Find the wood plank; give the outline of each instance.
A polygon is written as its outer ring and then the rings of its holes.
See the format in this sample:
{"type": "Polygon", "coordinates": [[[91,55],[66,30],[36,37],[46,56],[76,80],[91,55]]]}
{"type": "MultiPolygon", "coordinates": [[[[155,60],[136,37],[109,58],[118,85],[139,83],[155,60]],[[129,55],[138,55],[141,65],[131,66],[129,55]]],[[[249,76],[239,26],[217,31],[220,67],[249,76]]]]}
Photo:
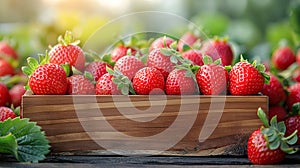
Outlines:
{"type": "MultiPolygon", "coordinates": [[[[245,140],[253,130],[257,129],[261,124],[256,115],[257,108],[260,107],[267,111],[268,109],[268,100],[266,96],[202,96],[197,95],[177,96],[167,96],[161,95],[149,96],[145,95],[115,96],[78,96],[64,95],[60,96],[50,95],[23,95],[22,108],[25,116],[36,122],[42,127],[51,143],[53,153],[65,152],[88,151],[100,151],[105,149],[94,142],[95,141],[107,143],[112,143],[109,145],[135,145],[128,139],[113,131],[117,131],[125,135],[133,137],[148,137],[157,135],[164,131],[168,130],[174,123],[178,124],[176,128],[177,131],[184,130],[186,125],[191,125],[189,130],[183,136],[181,140],[167,151],[176,151],[179,155],[181,152],[197,156],[210,154],[206,151],[216,151],[220,155],[225,154],[236,153],[245,154],[245,140]],[[212,130],[212,134],[203,142],[198,141],[204,130],[204,137],[212,130]],[[231,149],[233,144],[239,144],[240,148],[240,152],[235,152],[231,149]],[[116,130],[112,130],[104,124],[108,124],[116,130]]],[[[156,144],[168,142],[168,139],[159,139],[156,144]]],[[[176,137],[176,132],[172,131],[170,135],[176,137]]]]}

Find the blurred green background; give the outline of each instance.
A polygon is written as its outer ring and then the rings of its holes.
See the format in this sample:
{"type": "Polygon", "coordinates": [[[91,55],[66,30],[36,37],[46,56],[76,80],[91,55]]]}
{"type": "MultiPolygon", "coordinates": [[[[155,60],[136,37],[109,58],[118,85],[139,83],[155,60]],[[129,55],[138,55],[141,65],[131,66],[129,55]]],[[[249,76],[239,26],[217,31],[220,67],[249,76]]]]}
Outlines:
{"type": "MultiPolygon", "coordinates": [[[[84,43],[93,32],[106,23],[117,17],[134,12],[147,11],[160,11],[173,13],[183,17],[193,22],[210,37],[219,36],[224,37],[228,37],[234,48],[236,55],[243,54],[247,57],[263,60],[268,60],[273,50],[280,45],[289,45],[295,49],[299,48],[299,40],[296,28],[299,22],[299,16],[291,17],[292,9],[298,6],[300,0],[193,0],[21,0],[0,0],[0,39],[10,39],[11,43],[17,48],[19,54],[24,58],[41,53],[50,45],[54,45],[58,36],[68,30],[72,30],[77,37],[84,43]]],[[[180,28],[176,29],[179,36],[184,33],[180,28]]],[[[146,18],[144,22],[151,22],[151,18],[146,18]]],[[[161,24],[167,24],[162,19],[161,24]]]]}

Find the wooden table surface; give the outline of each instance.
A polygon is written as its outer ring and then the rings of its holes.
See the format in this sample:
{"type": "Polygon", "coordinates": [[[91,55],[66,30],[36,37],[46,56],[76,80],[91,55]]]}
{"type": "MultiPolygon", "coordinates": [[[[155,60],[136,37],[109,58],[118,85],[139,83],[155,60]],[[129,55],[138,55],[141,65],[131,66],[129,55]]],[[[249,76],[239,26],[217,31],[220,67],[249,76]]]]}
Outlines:
{"type": "MultiPolygon", "coordinates": [[[[25,167],[32,168],[37,167],[41,168],[45,167],[88,167],[86,168],[93,167],[255,167],[250,163],[246,157],[219,156],[209,157],[195,157],[185,156],[181,157],[177,156],[150,156],[146,157],[138,156],[134,157],[116,156],[63,156],[55,155],[49,156],[43,161],[39,163],[19,163],[14,160],[11,156],[5,155],[0,155],[0,167],[25,167]]],[[[300,167],[300,154],[287,156],[287,157],[283,163],[276,165],[267,165],[262,167],[300,167]]]]}

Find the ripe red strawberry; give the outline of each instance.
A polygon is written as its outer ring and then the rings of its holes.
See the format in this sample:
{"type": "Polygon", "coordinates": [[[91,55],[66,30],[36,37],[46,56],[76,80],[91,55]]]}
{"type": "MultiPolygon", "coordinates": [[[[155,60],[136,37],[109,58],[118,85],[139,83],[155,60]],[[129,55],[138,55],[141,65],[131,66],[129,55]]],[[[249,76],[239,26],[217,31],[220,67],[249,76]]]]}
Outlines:
{"type": "Polygon", "coordinates": [[[283,86],[276,76],[270,74],[270,83],[268,84],[264,84],[262,92],[262,94],[267,95],[269,98],[269,104],[272,106],[277,105],[281,102],[285,101],[286,97],[286,95],[283,86]]]}
{"type": "Polygon", "coordinates": [[[285,157],[285,153],[278,148],[279,149],[273,150],[269,149],[267,146],[267,142],[264,136],[261,131],[261,129],[258,129],[252,133],[248,141],[248,159],[254,164],[264,165],[269,164],[273,164],[278,163],[283,161],[285,157]]]}
{"type": "Polygon", "coordinates": [[[12,75],[10,76],[14,75],[14,69],[6,60],[2,59],[0,59],[0,78],[1,76],[12,75]]]}
{"type": "Polygon", "coordinates": [[[296,61],[295,55],[293,51],[289,47],[285,46],[283,47],[281,47],[274,51],[273,55],[272,56],[272,62],[276,68],[280,69],[278,70],[283,70],[287,69],[290,65],[296,61]]]}
{"type": "Polygon", "coordinates": [[[188,32],[184,34],[180,39],[177,46],[178,47],[178,51],[180,52],[184,52],[184,45],[186,45],[190,47],[191,49],[193,45],[198,39],[193,33],[189,32],[188,32]]]}
{"type": "Polygon", "coordinates": [[[99,78],[106,73],[107,73],[106,68],[107,67],[112,68],[111,65],[108,64],[104,62],[92,62],[90,63],[86,66],[85,71],[90,72],[93,76],[95,81],[98,81],[99,78]]]}
{"type": "Polygon", "coordinates": [[[82,75],[74,75],[67,78],[68,82],[68,89],[67,93],[70,95],[90,95],[95,94],[95,87],[94,85],[89,79],[82,75]]]}
{"type": "Polygon", "coordinates": [[[140,95],[157,94],[162,94],[165,87],[164,77],[161,73],[160,71],[155,68],[151,67],[146,67],[141,69],[140,69],[136,74],[133,79],[133,87],[136,93],[140,95]]]}
{"type": "Polygon", "coordinates": [[[159,48],[167,48],[165,47],[169,48],[170,46],[174,41],[174,40],[168,37],[165,36],[163,37],[158,38],[154,41],[153,41],[149,48],[149,52],[150,52],[154,49],[159,48]]]}
{"type": "Polygon", "coordinates": [[[128,77],[130,81],[133,78],[137,71],[145,67],[144,63],[140,60],[134,56],[125,56],[121,58],[116,62],[116,63],[114,67],[115,68],[119,70],[124,75],[128,77]]]}
{"type": "Polygon", "coordinates": [[[9,92],[8,89],[5,84],[4,84],[0,82],[0,106],[4,106],[7,105],[7,104],[10,100],[9,92]]]}
{"type": "Polygon", "coordinates": [[[229,79],[229,90],[232,95],[253,95],[257,94],[262,91],[264,84],[265,81],[263,72],[264,70],[260,64],[257,68],[259,69],[256,69],[256,64],[255,66],[249,63],[242,60],[242,62],[239,62],[233,66],[230,72],[229,79]]]}
{"type": "Polygon", "coordinates": [[[205,42],[201,50],[204,54],[212,57],[214,61],[220,58],[221,58],[222,64],[223,65],[231,65],[233,60],[233,52],[231,47],[228,43],[227,40],[216,39],[214,40],[210,40],[205,42]]]}
{"type": "Polygon", "coordinates": [[[186,51],[182,53],[182,57],[187,59],[193,62],[193,64],[201,66],[203,65],[202,56],[201,52],[198,50],[190,50],[186,51]]]}
{"type": "Polygon", "coordinates": [[[120,46],[118,46],[111,51],[111,58],[113,62],[116,62],[121,58],[127,55],[127,54],[128,49],[131,53],[131,55],[135,55],[137,51],[134,48],[130,47],[126,47],[122,45],[120,46]]]}
{"type": "Polygon", "coordinates": [[[18,59],[18,56],[15,50],[7,43],[3,41],[1,42],[0,43],[0,55],[3,54],[16,60],[18,59]]]}
{"type": "Polygon", "coordinates": [[[16,84],[18,85],[14,85],[9,91],[9,92],[11,99],[11,105],[12,103],[14,107],[22,106],[21,105],[22,97],[25,93],[26,91],[23,84],[16,84]]]}
{"type": "Polygon", "coordinates": [[[156,68],[158,70],[162,73],[165,79],[166,79],[171,71],[175,69],[175,64],[171,62],[170,57],[171,56],[167,56],[161,53],[161,50],[158,48],[154,48],[150,53],[148,57],[147,64],[150,67],[156,68]]]}
{"type": "Polygon", "coordinates": [[[0,122],[2,122],[9,118],[13,119],[13,118],[17,117],[15,113],[14,113],[12,109],[5,107],[1,106],[3,107],[0,107],[0,122]]]}
{"type": "Polygon", "coordinates": [[[281,106],[274,106],[269,108],[268,118],[270,119],[274,116],[276,115],[277,117],[277,121],[284,121],[285,118],[287,114],[286,110],[281,106]]]}
{"type": "Polygon", "coordinates": [[[228,81],[228,73],[226,69],[223,66],[214,64],[209,64],[201,66],[201,67],[196,74],[196,79],[201,93],[205,95],[213,95],[226,94],[227,87],[228,81]]]}
{"type": "Polygon", "coordinates": [[[110,73],[105,73],[107,74],[102,75],[99,79],[96,84],[96,94],[99,95],[117,95],[121,94],[121,91],[117,89],[117,85],[112,81],[113,75],[108,74],[110,73]]]}
{"type": "Polygon", "coordinates": [[[289,117],[284,121],[286,126],[286,136],[287,136],[291,135],[295,130],[299,131],[297,133],[298,139],[297,144],[300,144],[300,114],[292,116],[289,117]]]}
{"type": "Polygon", "coordinates": [[[295,132],[290,137],[284,137],[286,131],[284,122],[282,121],[278,123],[275,117],[269,121],[266,115],[260,107],[257,113],[259,118],[260,118],[264,125],[259,129],[258,129],[251,134],[248,140],[247,153],[248,151],[248,159],[254,164],[264,165],[269,164],[273,164],[278,163],[284,160],[286,154],[292,154],[298,151],[288,145],[294,145],[297,138],[295,132]]]}
{"type": "Polygon", "coordinates": [[[166,83],[166,94],[169,95],[189,95],[197,93],[196,83],[192,77],[186,77],[186,74],[187,70],[179,69],[174,69],[169,75],[167,78],[166,83]]]}
{"type": "Polygon", "coordinates": [[[69,63],[71,67],[72,66],[81,71],[83,71],[85,66],[85,56],[83,50],[78,46],[77,46],[79,43],[79,41],[75,41],[75,43],[70,31],[69,33],[68,31],[67,31],[64,37],[64,40],[61,35],[58,39],[58,43],[60,43],[56,45],[50,50],[49,54],[50,60],[49,62],[55,64],[61,65],[62,64],[69,63]]]}
{"type": "Polygon", "coordinates": [[[291,110],[293,105],[298,102],[300,102],[300,83],[297,83],[293,85],[288,88],[289,93],[290,92],[287,99],[287,104],[289,109],[291,110]]]}
{"type": "Polygon", "coordinates": [[[35,69],[32,75],[30,76],[29,80],[29,84],[30,88],[34,94],[39,95],[61,95],[66,93],[67,89],[67,79],[66,72],[59,65],[55,64],[44,64],[35,69]]]}

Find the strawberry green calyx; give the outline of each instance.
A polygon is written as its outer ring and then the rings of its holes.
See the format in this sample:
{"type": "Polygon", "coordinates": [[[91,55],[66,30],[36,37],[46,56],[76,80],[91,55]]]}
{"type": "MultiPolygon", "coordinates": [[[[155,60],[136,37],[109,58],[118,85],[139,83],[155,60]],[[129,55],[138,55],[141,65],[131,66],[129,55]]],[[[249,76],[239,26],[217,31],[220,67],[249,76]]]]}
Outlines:
{"type": "Polygon", "coordinates": [[[300,149],[291,147],[290,145],[294,145],[297,142],[298,138],[296,134],[297,134],[297,130],[287,137],[284,137],[286,131],[286,127],[284,123],[284,121],[278,122],[277,121],[277,116],[275,116],[270,120],[269,124],[268,119],[264,112],[260,107],[257,112],[258,117],[260,118],[264,125],[264,126],[261,127],[261,131],[267,143],[267,147],[272,150],[275,150],[279,148],[284,152],[288,154],[292,154],[297,152],[300,149]]]}
{"type": "Polygon", "coordinates": [[[90,80],[93,84],[96,84],[96,81],[95,81],[93,76],[90,72],[86,71],[84,71],[83,76],[90,80]]]}
{"type": "Polygon", "coordinates": [[[23,73],[29,77],[31,76],[35,69],[39,67],[41,65],[43,65],[49,63],[49,58],[50,60],[48,53],[48,51],[46,51],[45,55],[41,54],[38,55],[39,61],[36,59],[32,57],[28,57],[27,60],[27,66],[24,66],[21,68],[23,73]]]}
{"type": "Polygon", "coordinates": [[[191,61],[185,58],[183,58],[181,53],[177,51],[177,43],[176,41],[170,44],[170,48],[160,48],[160,51],[163,55],[168,56],[170,57],[170,61],[175,64],[177,65],[180,64],[187,64],[191,65],[192,63],[191,61]]]}
{"type": "Polygon", "coordinates": [[[300,115],[300,102],[296,102],[298,103],[293,104],[291,111],[289,114],[289,116],[298,115],[300,115]]]}
{"type": "Polygon", "coordinates": [[[222,63],[221,58],[218,59],[214,61],[213,60],[210,56],[206,55],[204,56],[203,57],[203,61],[204,65],[212,64],[221,65],[221,61],[222,63]]]}
{"type": "Polygon", "coordinates": [[[75,40],[72,34],[72,32],[67,30],[64,36],[64,38],[61,34],[58,38],[58,43],[64,46],[73,45],[77,46],[80,42],[80,40],[75,40]]]}
{"type": "Polygon", "coordinates": [[[113,75],[112,81],[117,85],[117,89],[120,90],[123,95],[128,95],[130,93],[134,95],[136,94],[133,88],[132,83],[127,76],[123,75],[122,72],[121,72],[117,69],[115,68],[114,70],[110,69],[112,68],[106,67],[107,72],[111,75],[113,75]]]}

